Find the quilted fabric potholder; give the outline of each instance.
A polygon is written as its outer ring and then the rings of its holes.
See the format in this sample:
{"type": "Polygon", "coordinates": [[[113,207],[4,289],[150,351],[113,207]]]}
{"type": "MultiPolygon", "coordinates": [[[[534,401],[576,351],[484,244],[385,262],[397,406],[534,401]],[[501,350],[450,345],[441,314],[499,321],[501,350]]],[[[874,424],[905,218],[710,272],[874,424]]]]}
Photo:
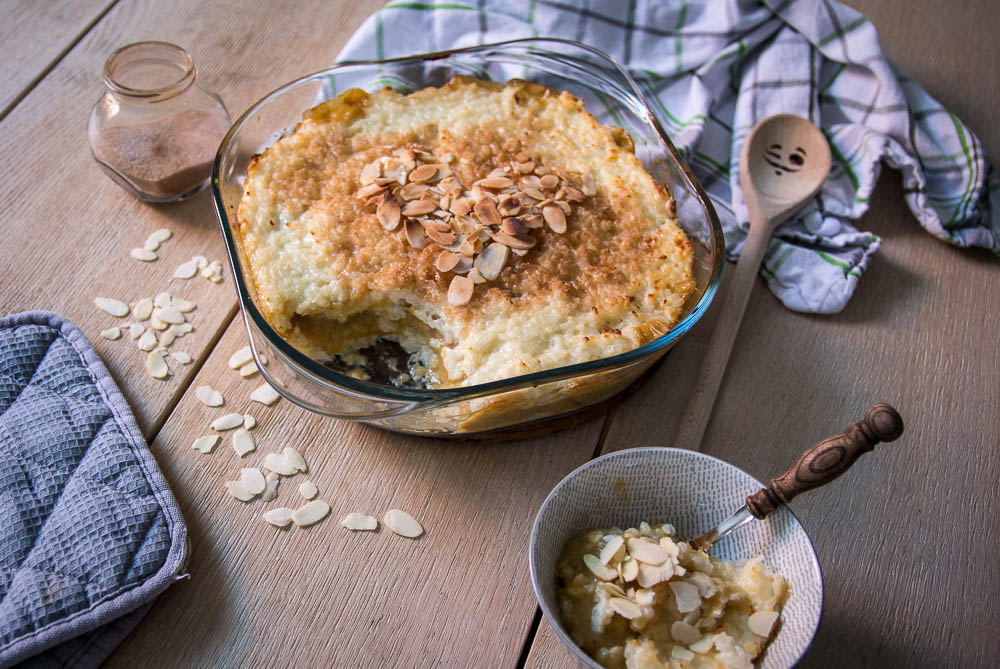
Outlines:
{"type": "Polygon", "coordinates": [[[186,561],[186,529],[180,513],[122,395],[82,332],[64,317],[48,312],[29,312],[0,319],[0,669],[20,663],[36,667],[96,667],[139,620],[153,600],[182,574],[186,561]]]}

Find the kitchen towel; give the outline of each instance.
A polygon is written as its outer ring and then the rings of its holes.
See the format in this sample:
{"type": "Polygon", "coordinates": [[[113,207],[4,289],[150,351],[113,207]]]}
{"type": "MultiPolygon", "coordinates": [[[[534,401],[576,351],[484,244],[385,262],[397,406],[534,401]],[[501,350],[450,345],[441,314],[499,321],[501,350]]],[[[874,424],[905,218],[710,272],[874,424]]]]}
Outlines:
{"type": "Polygon", "coordinates": [[[120,391],[81,331],[61,315],[38,311],[0,318],[0,669],[13,666],[49,669],[97,667],[140,619],[154,599],[181,575],[186,562],[186,530],[181,514],[120,391]]]}
{"type": "Polygon", "coordinates": [[[337,62],[380,59],[536,36],[570,38],[600,49],[614,57],[631,73],[712,200],[722,222],[729,258],[737,258],[748,226],[748,214],[739,186],[738,163],[742,142],[755,122],[775,113],[792,113],[807,117],[823,129],[835,157],[831,174],[817,198],[779,229],[771,241],[761,270],[771,291],[791,310],[829,314],[843,309],[881,241],[851,224],[867,210],[883,162],[901,171],[906,202],[922,227],[936,237],[959,246],[980,246],[1000,255],[1000,181],[982,146],[967,127],[885,57],[874,26],[856,11],[831,0],[441,0],[434,2],[391,1],[373,15],[355,33],[338,56],[337,62]]]}

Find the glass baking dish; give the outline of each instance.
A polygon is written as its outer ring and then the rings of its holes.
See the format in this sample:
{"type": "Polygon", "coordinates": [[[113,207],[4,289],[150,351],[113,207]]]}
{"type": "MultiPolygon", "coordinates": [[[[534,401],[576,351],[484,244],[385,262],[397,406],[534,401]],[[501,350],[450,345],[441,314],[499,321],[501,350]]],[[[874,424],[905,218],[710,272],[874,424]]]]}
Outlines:
{"type": "Polygon", "coordinates": [[[312,412],[336,418],[357,421],[400,432],[438,436],[469,436],[503,430],[574,413],[622,392],[690,330],[708,308],[720,280],[724,251],[721,228],[714,208],[669,139],[641,90],[627,72],[606,54],[582,44],[562,39],[534,38],[388,60],[342,64],[285,85],[256,103],[233,124],[217,152],[211,182],[215,205],[229,255],[243,317],[253,352],[264,377],[288,400],[312,412]],[[539,83],[578,96],[601,122],[626,129],[634,143],[637,156],[657,181],[670,187],[676,201],[678,219],[694,245],[696,290],[685,306],[686,314],[669,332],[635,350],[610,357],[473,386],[443,389],[399,388],[361,380],[331,370],[292,347],[263,319],[244,269],[248,267],[239,232],[237,210],[243,191],[242,182],[251,158],[295,126],[304,111],[352,87],[375,91],[387,86],[403,92],[444,84],[456,74],[503,82],[516,78],[539,83]]]}

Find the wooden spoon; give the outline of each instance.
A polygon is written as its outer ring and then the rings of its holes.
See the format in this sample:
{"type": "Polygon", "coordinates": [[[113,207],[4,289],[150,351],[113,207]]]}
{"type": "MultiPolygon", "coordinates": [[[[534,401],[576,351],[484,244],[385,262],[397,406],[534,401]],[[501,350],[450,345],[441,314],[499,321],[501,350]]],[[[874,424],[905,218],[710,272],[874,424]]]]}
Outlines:
{"type": "Polygon", "coordinates": [[[893,441],[901,436],[903,431],[903,422],[897,411],[887,403],[871,404],[860,423],[853,423],[847,430],[826,439],[808,448],[784,474],[771,480],[768,486],[747,497],[745,506],[711,530],[688,541],[692,548],[707,551],[715,542],[755,518],[762,519],[783,504],[787,503],[798,494],[829,483],[848,470],[860,456],[872,450],[877,443],[893,441]]]}
{"type": "Polygon", "coordinates": [[[704,369],[692,393],[674,447],[697,450],[700,446],[747,302],[770,238],[776,227],[813,198],[828,175],[831,163],[831,153],[825,137],[817,127],[805,118],[789,114],[779,114],[760,121],[751,130],[743,145],[739,165],[740,183],[750,216],[749,232],[733,276],[728,283],[727,293],[706,353],[704,369]]]}

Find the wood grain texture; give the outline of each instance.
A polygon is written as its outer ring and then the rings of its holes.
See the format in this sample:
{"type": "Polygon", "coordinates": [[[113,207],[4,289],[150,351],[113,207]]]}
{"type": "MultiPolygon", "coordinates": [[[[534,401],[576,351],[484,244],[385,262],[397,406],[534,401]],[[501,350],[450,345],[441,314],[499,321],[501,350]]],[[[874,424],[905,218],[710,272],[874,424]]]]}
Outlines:
{"type": "MultiPolygon", "coordinates": [[[[991,623],[1000,613],[994,593],[1000,592],[996,519],[1000,514],[1000,354],[993,334],[1000,309],[1000,261],[986,252],[953,248],[923,232],[904,203],[899,173],[885,169],[860,228],[880,235],[884,243],[844,312],[827,317],[790,313],[757,281],[702,448],[765,481],[785,469],[806,446],[854,421],[871,401],[886,400],[900,410],[907,430],[897,442],[875,450],[838,481],[795,500],[791,506],[812,538],[822,566],[825,586],[824,614],[816,639],[800,665],[808,667],[991,667],[1000,665],[1000,643],[991,623]]],[[[975,131],[995,160],[1000,154],[1000,137],[994,111],[1000,102],[997,50],[990,37],[1000,32],[1000,16],[992,2],[955,2],[946,10],[931,0],[901,4],[887,0],[848,0],[876,24],[887,53],[975,131]]],[[[713,309],[691,334],[676,347],[644,391],[615,410],[605,449],[670,444],[686,402],[683,390],[695,381],[717,310],[713,309]]],[[[575,667],[543,619],[528,658],[527,667],[575,667]]]]}
{"type": "Polygon", "coordinates": [[[178,205],[148,205],[135,200],[102,173],[90,156],[86,132],[89,110],[104,89],[99,76],[106,56],[118,46],[145,39],[169,40],[191,49],[203,83],[219,93],[234,117],[279,84],[328,65],[344,41],[379,2],[300,2],[293,13],[273,3],[211,3],[211,8],[195,0],[165,3],[146,0],[119,3],[82,39],[47,77],[0,123],[0,171],[9,176],[0,183],[0,206],[6,218],[0,265],[7,281],[0,299],[0,313],[42,308],[58,311],[77,323],[87,333],[130,403],[145,434],[154,435],[198,365],[183,368],[170,382],[153,381],[144,370],[144,357],[130,341],[104,342],[97,334],[117,321],[94,308],[93,298],[100,295],[129,301],[168,289],[199,304],[192,316],[197,331],[173,345],[202,360],[235,313],[235,295],[229,275],[219,286],[198,278],[186,282],[168,281],[176,266],[196,253],[224,262],[224,249],[208,191],[178,205]],[[164,245],[160,261],[145,264],[128,257],[128,250],[141,244],[149,232],[162,226],[172,229],[175,237],[164,245]]]}
{"type": "Polygon", "coordinates": [[[36,83],[46,72],[116,0],[0,0],[0,43],[3,47],[4,56],[0,61],[0,120],[4,117],[30,87],[36,83]]]}
{"type": "Polygon", "coordinates": [[[517,661],[536,606],[527,574],[528,539],[534,515],[546,495],[567,472],[590,458],[603,423],[602,416],[558,435],[534,440],[486,445],[404,437],[364,426],[311,415],[282,400],[271,408],[248,402],[249,393],[261,383],[260,375],[245,381],[225,365],[230,355],[247,341],[242,323],[237,318],[151,446],[153,452],[179,502],[191,535],[190,580],[171,587],[107,663],[108,667],[139,667],[152,656],[163,666],[383,667],[388,666],[512,666],[517,661]],[[259,516],[268,508],[304,504],[296,488],[307,475],[282,480],[276,502],[241,504],[223,492],[223,481],[238,478],[240,466],[259,466],[265,455],[286,446],[296,447],[308,460],[309,475],[333,509],[331,517],[312,528],[280,530],[265,524],[259,516]],[[189,447],[217,415],[248,408],[255,417],[258,450],[239,461],[228,433],[212,455],[201,455],[189,447]],[[383,527],[378,533],[350,533],[338,524],[349,511],[381,516],[391,508],[402,508],[422,522],[427,534],[415,541],[398,537],[383,527]],[[193,388],[206,383],[223,392],[227,404],[213,410],[196,400],[193,388]]]}

